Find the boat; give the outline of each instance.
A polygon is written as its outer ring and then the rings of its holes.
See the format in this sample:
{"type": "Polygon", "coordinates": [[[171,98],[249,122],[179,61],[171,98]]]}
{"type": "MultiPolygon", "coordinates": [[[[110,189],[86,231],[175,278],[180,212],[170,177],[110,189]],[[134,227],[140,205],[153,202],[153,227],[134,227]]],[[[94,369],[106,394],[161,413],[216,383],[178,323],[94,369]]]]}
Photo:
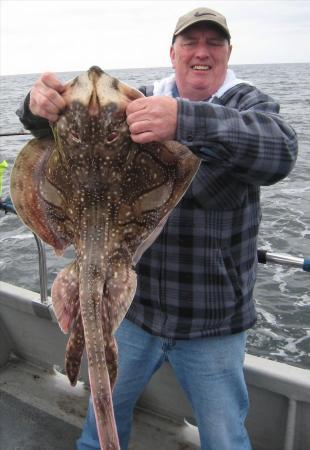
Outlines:
{"type": "MultiPolygon", "coordinates": [[[[46,269],[44,244],[35,236],[39,253],[40,294],[5,282],[0,282],[0,450],[72,450],[76,448],[75,441],[80,435],[86,413],[89,395],[87,365],[84,354],[79,381],[76,387],[71,387],[64,372],[64,350],[67,338],[61,331],[57,323],[50,298],[47,294],[46,269]]],[[[246,424],[254,450],[306,450],[310,448],[310,371],[286,364],[247,354],[245,360],[245,375],[250,397],[250,409],[246,424]]],[[[165,363],[153,377],[140,398],[135,411],[133,433],[128,450],[199,450],[199,436],[191,407],[175,377],[169,363],[165,363]]],[[[273,263],[298,267],[306,272],[310,272],[310,259],[272,253],[261,250],[257,254],[260,263],[273,263]]],[[[0,206],[6,212],[15,212],[8,198],[0,206]]]]}

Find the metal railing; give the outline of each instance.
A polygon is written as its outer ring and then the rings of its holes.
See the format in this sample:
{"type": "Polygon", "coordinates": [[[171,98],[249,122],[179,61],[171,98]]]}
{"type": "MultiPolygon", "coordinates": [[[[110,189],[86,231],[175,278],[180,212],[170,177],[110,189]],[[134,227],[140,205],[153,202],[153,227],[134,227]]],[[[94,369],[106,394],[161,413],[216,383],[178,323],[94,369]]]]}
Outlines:
{"type": "Polygon", "coordinates": [[[47,273],[46,256],[45,245],[43,241],[34,233],[33,234],[37,245],[39,260],[39,273],[40,291],[40,295],[41,303],[46,304],[47,304],[48,300],[47,281],[47,273]]]}
{"type": "MultiPolygon", "coordinates": [[[[37,247],[39,260],[39,271],[40,293],[40,299],[42,304],[47,304],[48,300],[47,281],[47,275],[46,254],[45,245],[43,241],[34,233],[32,233],[35,239],[37,247]]],[[[11,201],[9,197],[4,200],[0,200],[0,210],[4,210],[5,214],[10,213],[17,214],[11,201]]]]}
{"type": "Polygon", "coordinates": [[[260,248],[257,253],[258,257],[258,262],[264,264],[269,263],[273,263],[282,265],[286,265],[292,267],[296,267],[302,269],[303,271],[310,272],[310,258],[298,257],[286,254],[277,253],[269,252],[260,248]]]}

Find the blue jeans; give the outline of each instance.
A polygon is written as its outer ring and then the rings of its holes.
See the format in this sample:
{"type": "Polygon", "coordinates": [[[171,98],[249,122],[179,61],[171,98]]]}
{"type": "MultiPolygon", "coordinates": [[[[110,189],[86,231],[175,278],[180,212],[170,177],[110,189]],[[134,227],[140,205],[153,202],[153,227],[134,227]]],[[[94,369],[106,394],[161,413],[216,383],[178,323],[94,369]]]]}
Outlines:
{"type": "MultiPolygon", "coordinates": [[[[121,450],[127,450],[131,430],[134,407],[140,395],[154,373],[162,365],[165,360],[169,361],[193,408],[199,431],[202,450],[250,450],[251,447],[244,423],[248,408],[248,396],[243,374],[243,365],[245,349],[246,333],[242,333],[234,335],[187,340],[176,340],[154,336],[146,332],[136,325],[125,319],[117,331],[116,336],[119,348],[119,372],[113,395],[113,403],[121,450]]],[[[77,443],[77,450],[100,450],[92,401],[90,399],[87,417],[82,434],[77,443]]]]}

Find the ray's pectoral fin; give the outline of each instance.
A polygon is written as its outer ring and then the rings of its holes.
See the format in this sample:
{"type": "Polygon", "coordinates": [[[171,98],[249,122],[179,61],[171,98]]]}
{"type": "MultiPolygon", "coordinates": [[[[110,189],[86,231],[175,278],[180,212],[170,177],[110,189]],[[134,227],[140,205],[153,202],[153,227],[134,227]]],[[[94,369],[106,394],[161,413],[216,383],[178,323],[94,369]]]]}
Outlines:
{"type": "Polygon", "coordinates": [[[59,204],[61,197],[58,190],[48,181],[49,174],[48,171],[49,161],[51,157],[56,151],[54,139],[48,138],[43,138],[30,140],[19,154],[15,162],[11,175],[11,196],[14,206],[20,217],[27,226],[45,242],[54,247],[56,252],[61,253],[71,242],[70,237],[63,232],[59,232],[59,224],[57,221],[57,211],[60,211],[61,221],[63,221],[64,204],[59,204]]]}

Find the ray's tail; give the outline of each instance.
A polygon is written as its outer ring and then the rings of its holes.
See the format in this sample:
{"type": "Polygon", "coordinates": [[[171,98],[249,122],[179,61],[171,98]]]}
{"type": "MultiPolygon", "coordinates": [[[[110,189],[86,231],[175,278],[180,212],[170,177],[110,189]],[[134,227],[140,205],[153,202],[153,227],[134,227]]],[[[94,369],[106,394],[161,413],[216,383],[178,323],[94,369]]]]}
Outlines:
{"type": "Polygon", "coordinates": [[[91,391],[96,419],[96,421],[101,449],[120,450],[113,409],[111,388],[105,350],[106,348],[106,343],[110,341],[110,336],[105,336],[103,322],[108,322],[108,318],[104,317],[103,298],[103,290],[105,282],[105,269],[101,261],[97,261],[95,256],[98,252],[89,250],[83,256],[79,265],[80,269],[80,279],[79,286],[81,313],[84,330],[85,341],[88,361],[88,368],[91,391]]]}

